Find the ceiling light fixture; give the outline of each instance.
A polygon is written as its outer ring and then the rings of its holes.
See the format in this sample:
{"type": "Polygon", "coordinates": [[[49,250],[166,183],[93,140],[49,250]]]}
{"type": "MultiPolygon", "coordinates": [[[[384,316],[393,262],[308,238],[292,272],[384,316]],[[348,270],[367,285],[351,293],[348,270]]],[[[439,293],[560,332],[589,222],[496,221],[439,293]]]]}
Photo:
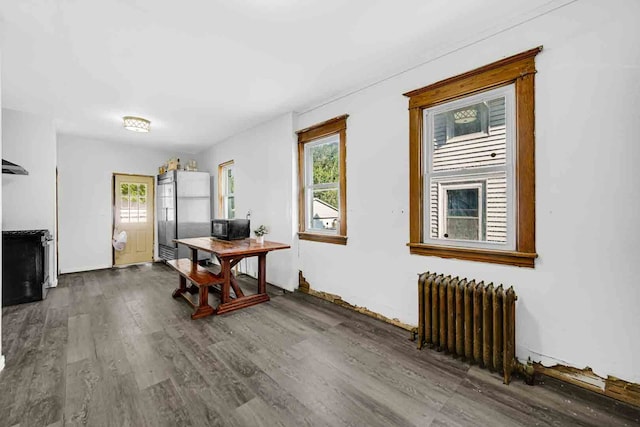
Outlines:
{"type": "Polygon", "coordinates": [[[150,121],[146,119],[138,117],[132,116],[124,116],[123,119],[125,129],[136,132],[150,132],[150,121]]]}

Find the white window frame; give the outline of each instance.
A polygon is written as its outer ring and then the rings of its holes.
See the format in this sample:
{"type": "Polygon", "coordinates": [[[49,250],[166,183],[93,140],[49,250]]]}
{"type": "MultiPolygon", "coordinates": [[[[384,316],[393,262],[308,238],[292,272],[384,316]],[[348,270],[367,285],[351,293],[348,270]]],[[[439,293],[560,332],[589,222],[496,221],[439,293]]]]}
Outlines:
{"type": "MultiPolygon", "coordinates": [[[[515,250],[516,244],[515,232],[516,228],[515,202],[516,198],[515,173],[515,119],[516,115],[515,90],[515,84],[510,84],[499,88],[468,96],[423,110],[423,151],[426,155],[423,171],[424,176],[423,189],[423,219],[425,225],[422,238],[424,243],[446,246],[469,248],[479,248],[499,250],[515,250]],[[505,96],[505,109],[506,157],[504,166],[490,166],[433,172],[434,140],[434,116],[441,113],[488,101],[505,96]],[[441,223],[443,207],[441,197],[440,186],[464,182],[475,182],[484,180],[499,173],[506,173],[507,195],[507,234],[505,243],[482,241],[459,240],[443,238],[443,228],[441,223]],[[432,181],[439,185],[438,202],[438,212],[441,216],[438,219],[438,238],[431,238],[431,223],[430,194],[432,181]]],[[[484,235],[486,240],[486,221],[484,235]]],[[[465,134],[465,138],[473,136],[465,134]]]]}
{"type": "Polygon", "coordinates": [[[307,209],[305,211],[306,216],[305,221],[307,231],[317,233],[333,235],[337,235],[340,230],[340,174],[338,174],[338,181],[318,184],[313,184],[313,158],[310,154],[313,148],[321,145],[334,143],[338,145],[338,167],[340,164],[340,134],[337,133],[306,143],[304,147],[304,187],[306,198],[307,209]],[[336,190],[338,193],[338,209],[335,230],[313,227],[313,194],[314,190],[336,190]]]}
{"type": "Polygon", "coordinates": [[[338,235],[340,230],[340,187],[339,176],[337,181],[333,183],[325,183],[313,184],[313,160],[310,154],[312,149],[320,145],[336,143],[338,147],[338,163],[340,166],[340,134],[336,133],[304,144],[304,189],[306,197],[305,222],[307,232],[331,235],[338,235]],[[337,210],[337,217],[335,230],[313,227],[313,206],[314,190],[321,190],[324,189],[337,190],[337,199],[338,203],[337,210]]]}
{"type": "Polygon", "coordinates": [[[223,190],[221,195],[223,219],[234,219],[229,217],[228,213],[229,211],[229,198],[234,198],[235,202],[235,192],[230,192],[229,187],[228,176],[230,171],[235,180],[235,172],[234,163],[230,163],[222,166],[221,171],[222,181],[221,189],[223,190]]]}

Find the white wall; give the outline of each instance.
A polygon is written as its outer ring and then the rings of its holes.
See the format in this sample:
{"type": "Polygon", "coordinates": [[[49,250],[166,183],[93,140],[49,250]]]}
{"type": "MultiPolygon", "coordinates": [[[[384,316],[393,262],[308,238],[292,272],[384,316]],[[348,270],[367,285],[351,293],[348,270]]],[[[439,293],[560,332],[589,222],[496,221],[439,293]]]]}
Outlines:
{"type": "MultiPolygon", "coordinates": [[[[28,175],[18,175],[4,174],[2,180],[3,194],[2,192],[3,203],[2,230],[48,229],[55,239],[56,209],[55,205],[56,189],[56,133],[51,119],[49,118],[9,109],[2,109],[3,123],[2,133],[3,135],[2,158],[26,168],[28,175]]],[[[50,252],[50,275],[52,286],[57,284],[56,273],[55,244],[50,252]]]]}
{"type": "Polygon", "coordinates": [[[551,364],[560,363],[581,367],[589,366],[602,376],[611,375],[640,383],[640,288],[638,284],[640,252],[640,223],[637,218],[640,207],[640,146],[637,135],[640,116],[640,51],[636,45],[640,37],[640,3],[630,0],[605,2],[582,0],[438,59],[369,88],[298,116],[296,130],[345,113],[349,114],[347,136],[348,246],[300,241],[300,268],[313,288],[341,295],[346,301],[414,325],[417,321],[417,274],[427,270],[513,285],[519,297],[517,312],[517,356],[551,364]],[[408,101],[401,94],[540,45],[545,47],[536,60],[536,181],[537,249],[539,256],[533,269],[411,255],[406,245],[409,233],[408,198],[408,101]]]}
{"type": "MultiPolygon", "coordinates": [[[[267,282],[291,290],[297,288],[296,252],[294,247],[294,240],[297,223],[293,205],[294,193],[294,159],[295,141],[293,133],[293,115],[289,113],[223,141],[198,155],[199,169],[208,171],[215,177],[212,182],[213,211],[211,216],[217,216],[217,198],[218,188],[217,175],[218,165],[233,159],[235,167],[235,201],[237,218],[245,218],[246,213],[251,209],[251,229],[253,230],[261,224],[268,225],[270,232],[265,239],[292,245],[292,249],[272,252],[267,257],[267,282]]],[[[250,258],[240,264],[240,270],[254,276],[257,271],[257,263],[255,258],[250,258]]]]}
{"type": "MultiPolygon", "coordinates": [[[[154,150],[66,135],[58,135],[59,206],[59,252],[61,273],[107,268],[112,267],[112,253],[111,238],[113,233],[112,206],[112,173],[123,173],[156,176],[159,166],[172,157],[178,157],[183,161],[194,157],[187,154],[154,150]]],[[[154,257],[157,258],[157,226],[154,232],[154,257]]]]}

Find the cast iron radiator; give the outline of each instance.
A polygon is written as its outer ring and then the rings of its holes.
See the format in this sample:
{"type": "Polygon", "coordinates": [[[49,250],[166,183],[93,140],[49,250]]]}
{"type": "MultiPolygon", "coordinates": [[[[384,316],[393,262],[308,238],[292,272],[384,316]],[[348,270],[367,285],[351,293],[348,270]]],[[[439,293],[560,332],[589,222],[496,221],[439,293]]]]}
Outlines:
{"type": "Polygon", "coordinates": [[[482,282],[477,283],[473,280],[454,278],[440,274],[427,272],[420,275],[418,284],[419,294],[418,350],[425,345],[438,351],[443,351],[484,368],[502,373],[505,385],[509,383],[516,365],[515,356],[515,302],[517,298],[512,287],[504,291],[502,284],[496,288],[492,283],[486,285],[482,282]]]}

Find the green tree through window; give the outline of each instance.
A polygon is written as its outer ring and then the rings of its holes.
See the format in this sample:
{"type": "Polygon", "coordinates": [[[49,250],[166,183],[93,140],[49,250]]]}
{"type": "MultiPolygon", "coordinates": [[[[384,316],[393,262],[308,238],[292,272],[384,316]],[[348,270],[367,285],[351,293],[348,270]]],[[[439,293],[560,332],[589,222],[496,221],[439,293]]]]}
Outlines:
{"type": "MultiPolygon", "coordinates": [[[[339,148],[338,143],[321,144],[314,148],[312,153],[313,165],[313,184],[324,183],[337,183],[339,180],[339,148]]],[[[317,193],[317,198],[338,210],[338,193],[335,191],[323,191],[317,193]]]]}

